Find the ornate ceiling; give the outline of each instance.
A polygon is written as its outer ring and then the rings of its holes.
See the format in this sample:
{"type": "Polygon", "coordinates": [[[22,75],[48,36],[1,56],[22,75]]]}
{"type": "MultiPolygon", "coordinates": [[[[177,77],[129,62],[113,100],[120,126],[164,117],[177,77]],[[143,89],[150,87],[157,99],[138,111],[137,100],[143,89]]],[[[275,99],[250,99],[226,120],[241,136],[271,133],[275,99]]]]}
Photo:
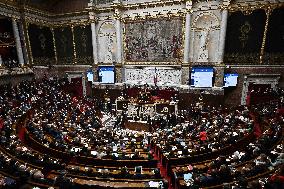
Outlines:
{"type": "Polygon", "coordinates": [[[53,10],[61,0],[19,0],[22,4],[37,8],[39,9],[53,12],[53,10]]]}
{"type": "MultiPolygon", "coordinates": [[[[30,7],[44,11],[57,14],[67,13],[78,12],[85,10],[88,6],[88,2],[93,2],[95,4],[110,4],[108,3],[115,1],[113,0],[0,0],[0,2],[5,3],[5,4],[9,2],[13,5],[20,7],[24,6],[26,7],[30,7]]],[[[250,7],[260,5],[266,5],[270,3],[279,3],[284,1],[284,0],[120,0],[122,1],[130,4],[131,5],[138,3],[144,5],[142,2],[169,2],[171,1],[176,3],[180,3],[188,1],[192,1],[193,4],[200,2],[208,2],[208,6],[210,6],[210,2],[214,1],[214,3],[219,2],[225,5],[231,5],[231,6],[236,8],[241,7],[250,7]]],[[[149,3],[152,4],[154,3],[149,3]]]]}
{"type": "Polygon", "coordinates": [[[57,13],[70,12],[80,10],[82,10],[86,8],[88,4],[89,0],[0,0],[0,2],[7,3],[21,7],[21,6],[30,7],[45,11],[57,13]]]}

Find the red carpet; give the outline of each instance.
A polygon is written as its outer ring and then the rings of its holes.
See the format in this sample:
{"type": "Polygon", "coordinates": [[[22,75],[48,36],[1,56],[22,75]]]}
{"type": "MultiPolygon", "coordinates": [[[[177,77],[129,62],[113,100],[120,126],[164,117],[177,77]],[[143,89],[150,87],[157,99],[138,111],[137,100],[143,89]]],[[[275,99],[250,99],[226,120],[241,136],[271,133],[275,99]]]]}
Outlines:
{"type": "Polygon", "coordinates": [[[4,119],[2,118],[0,118],[0,129],[1,131],[4,126],[4,119]]]}
{"type": "Polygon", "coordinates": [[[254,125],[253,129],[254,135],[258,138],[262,135],[262,131],[260,125],[259,120],[257,120],[255,114],[254,113],[250,113],[250,117],[254,120],[254,125]]]}
{"type": "Polygon", "coordinates": [[[26,131],[25,130],[27,129],[23,128],[20,128],[18,132],[18,136],[21,141],[24,142],[25,138],[25,135],[26,131]]]}
{"type": "Polygon", "coordinates": [[[259,123],[255,123],[254,126],[254,134],[258,139],[262,134],[262,133],[259,123]]]}
{"type": "Polygon", "coordinates": [[[168,182],[168,189],[174,189],[173,185],[172,187],[171,178],[168,176],[166,168],[163,166],[161,161],[153,150],[151,150],[154,158],[156,160],[158,160],[157,168],[161,169],[160,170],[160,173],[162,177],[166,179],[168,182]]]}

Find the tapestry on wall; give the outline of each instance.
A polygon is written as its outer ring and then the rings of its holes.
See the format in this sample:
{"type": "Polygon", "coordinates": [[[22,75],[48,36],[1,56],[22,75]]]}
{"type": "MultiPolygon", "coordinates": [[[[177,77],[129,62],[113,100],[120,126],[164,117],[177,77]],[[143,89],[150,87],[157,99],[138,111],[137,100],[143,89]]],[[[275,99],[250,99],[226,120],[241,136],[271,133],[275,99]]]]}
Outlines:
{"type": "Polygon", "coordinates": [[[92,36],[90,24],[86,26],[78,26],[74,27],[74,37],[76,46],[76,50],[77,64],[93,64],[92,42],[92,36]]]}
{"type": "Polygon", "coordinates": [[[270,15],[268,28],[266,41],[265,52],[265,58],[264,63],[267,64],[282,64],[284,61],[284,27],[283,23],[284,17],[284,8],[280,8],[282,9],[275,9],[270,15]]]}
{"type": "Polygon", "coordinates": [[[241,12],[236,12],[230,13],[228,20],[226,37],[226,41],[224,62],[228,64],[255,64],[259,63],[259,59],[263,36],[266,18],[265,10],[255,10],[250,15],[246,15],[241,12]]]}
{"type": "Polygon", "coordinates": [[[58,64],[69,64],[74,63],[73,43],[73,40],[72,31],[70,27],[64,27],[62,28],[55,28],[54,32],[56,45],[57,54],[57,58],[58,64]]]}
{"type": "Polygon", "coordinates": [[[17,60],[17,55],[16,51],[15,42],[12,25],[12,21],[8,19],[4,18],[6,19],[0,19],[0,54],[4,65],[6,66],[6,64],[12,60],[18,61],[17,60]]]}
{"type": "Polygon", "coordinates": [[[182,47],[182,20],[179,18],[169,19],[163,18],[165,19],[158,19],[129,22],[125,24],[125,45],[126,43],[125,55],[126,61],[133,62],[145,62],[149,61],[154,62],[173,62],[180,58],[180,51],[182,47]]]}
{"type": "Polygon", "coordinates": [[[28,28],[28,31],[31,48],[33,59],[33,64],[38,65],[45,65],[54,64],[55,62],[55,57],[53,39],[52,33],[50,28],[48,27],[39,26],[34,24],[30,24],[28,28]]]}

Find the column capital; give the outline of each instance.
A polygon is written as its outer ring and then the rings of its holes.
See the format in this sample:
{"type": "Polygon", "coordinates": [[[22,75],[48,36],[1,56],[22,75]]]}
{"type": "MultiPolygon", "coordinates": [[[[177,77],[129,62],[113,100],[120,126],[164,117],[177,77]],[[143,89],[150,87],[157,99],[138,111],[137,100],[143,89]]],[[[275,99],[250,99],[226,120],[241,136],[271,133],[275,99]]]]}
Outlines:
{"type": "Polygon", "coordinates": [[[186,11],[188,12],[192,11],[192,4],[193,6],[192,0],[186,0],[185,3],[186,11]]]}
{"type": "Polygon", "coordinates": [[[122,18],[121,10],[117,9],[115,9],[114,12],[113,16],[115,18],[113,19],[120,20],[121,22],[122,18]]]}
{"type": "Polygon", "coordinates": [[[228,10],[229,6],[231,2],[231,0],[223,0],[223,1],[220,7],[222,10],[228,10]]]}
{"type": "Polygon", "coordinates": [[[97,16],[95,12],[89,12],[89,20],[94,23],[97,23],[98,21],[98,20],[97,16]]]}
{"type": "Polygon", "coordinates": [[[265,12],[267,16],[270,16],[273,10],[274,9],[270,6],[269,6],[265,8],[265,12]]]}
{"type": "Polygon", "coordinates": [[[11,17],[11,18],[12,21],[16,21],[17,23],[18,18],[14,17],[11,17]]]}
{"type": "Polygon", "coordinates": [[[113,0],[112,6],[118,7],[122,6],[122,4],[121,0],[113,0]]]}

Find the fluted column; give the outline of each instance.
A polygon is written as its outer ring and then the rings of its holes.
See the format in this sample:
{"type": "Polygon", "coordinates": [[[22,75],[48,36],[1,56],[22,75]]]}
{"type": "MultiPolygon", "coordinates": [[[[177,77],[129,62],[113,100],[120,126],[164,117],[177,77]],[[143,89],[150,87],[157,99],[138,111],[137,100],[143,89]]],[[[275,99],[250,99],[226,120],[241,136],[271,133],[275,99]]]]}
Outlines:
{"type": "Polygon", "coordinates": [[[120,8],[122,5],[121,0],[114,0],[114,2],[113,2],[116,8],[115,7],[114,15],[113,15],[115,20],[116,36],[117,43],[116,52],[117,52],[116,57],[117,64],[115,65],[116,69],[116,83],[120,83],[124,81],[124,69],[125,69],[123,65],[123,52],[122,33],[122,17],[120,8]]]}
{"type": "Polygon", "coordinates": [[[24,65],[24,60],[22,48],[20,38],[18,27],[17,23],[15,19],[12,19],[12,24],[13,30],[16,46],[17,53],[18,59],[19,64],[22,66],[24,65]]]}
{"type": "Polygon", "coordinates": [[[189,63],[189,57],[190,41],[190,29],[191,17],[191,13],[189,12],[187,12],[186,16],[185,29],[184,50],[184,63],[189,63]]]}
{"type": "Polygon", "coordinates": [[[94,12],[90,12],[89,14],[90,20],[92,20],[91,26],[92,40],[93,54],[93,58],[94,62],[93,62],[96,66],[98,63],[98,52],[97,33],[96,29],[97,31],[96,24],[97,20],[96,15],[94,12]]]}
{"type": "Polygon", "coordinates": [[[226,32],[227,28],[228,11],[227,9],[223,9],[222,11],[222,15],[221,26],[219,38],[220,39],[219,41],[218,58],[218,63],[222,63],[223,62],[225,47],[226,32]]]}
{"type": "Polygon", "coordinates": [[[122,62],[122,50],[123,48],[122,43],[122,39],[121,24],[120,17],[119,17],[117,18],[116,19],[116,29],[117,45],[117,62],[121,64],[122,62]]]}
{"type": "Polygon", "coordinates": [[[0,68],[1,68],[3,63],[2,56],[0,54],[0,68]]]}
{"type": "Polygon", "coordinates": [[[98,51],[97,40],[96,27],[96,23],[94,22],[92,23],[91,23],[92,39],[93,52],[94,64],[98,64],[98,51]]]}
{"type": "Polygon", "coordinates": [[[122,51],[123,47],[122,40],[122,32],[121,21],[122,19],[120,7],[122,6],[121,0],[115,0],[113,1],[115,9],[114,11],[114,15],[113,15],[115,20],[116,36],[117,45],[116,50],[117,53],[116,58],[117,63],[120,64],[122,63],[123,52],[122,51]]]}
{"type": "Polygon", "coordinates": [[[27,43],[25,35],[24,27],[24,23],[22,19],[18,24],[19,28],[18,26],[20,36],[20,40],[21,38],[23,42],[22,43],[22,50],[25,64],[28,65],[29,63],[28,50],[27,43]]]}

